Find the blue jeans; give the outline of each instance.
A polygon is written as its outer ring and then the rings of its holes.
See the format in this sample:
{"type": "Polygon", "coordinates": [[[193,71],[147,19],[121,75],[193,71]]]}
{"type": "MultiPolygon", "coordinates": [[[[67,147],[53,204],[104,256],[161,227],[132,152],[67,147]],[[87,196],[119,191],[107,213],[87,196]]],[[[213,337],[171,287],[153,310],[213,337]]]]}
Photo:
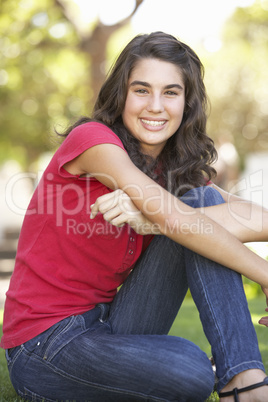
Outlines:
{"type": "MultiPolygon", "coordinates": [[[[92,402],[125,401],[189,401],[193,402],[204,401],[211,393],[214,383],[214,377],[210,361],[204,352],[192,342],[182,338],[167,335],[189,287],[199,312],[204,331],[211,345],[212,353],[216,363],[220,390],[236,374],[247,369],[254,368],[264,369],[261,359],[256,335],[247,304],[240,275],[183,247],[164,236],[156,236],[146,251],[141,257],[111,304],[101,304],[82,315],[68,317],[26,343],[6,352],[11,381],[18,394],[25,399],[31,401],[88,401],[92,402]]],[[[214,205],[224,202],[217,190],[207,187],[192,190],[183,197],[183,201],[194,207],[214,205]]]]}

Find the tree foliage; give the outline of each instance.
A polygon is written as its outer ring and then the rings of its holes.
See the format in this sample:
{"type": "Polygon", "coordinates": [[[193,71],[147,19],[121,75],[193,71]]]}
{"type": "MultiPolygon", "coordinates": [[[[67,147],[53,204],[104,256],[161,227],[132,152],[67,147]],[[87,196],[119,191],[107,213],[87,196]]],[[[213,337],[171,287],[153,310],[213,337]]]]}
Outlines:
{"type": "Polygon", "coordinates": [[[0,75],[1,90],[0,97],[0,110],[1,128],[0,145],[1,151],[0,158],[17,157],[22,163],[32,162],[40,153],[50,149],[51,145],[47,139],[55,116],[64,124],[66,118],[70,118],[82,110],[83,106],[80,98],[84,99],[86,80],[84,72],[87,67],[85,58],[77,51],[78,38],[71,24],[63,18],[60,10],[55,6],[51,0],[34,1],[24,0],[18,2],[14,0],[5,0],[1,6],[0,28],[1,32],[0,46],[3,54],[0,75]]]}
{"type": "Polygon", "coordinates": [[[58,0],[5,0],[1,2],[0,17],[0,51],[3,55],[0,70],[0,162],[8,158],[16,158],[27,168],[41,153],[53,148],[55,136],[51,135],[55,126],[65,128],[68,123],[82,114],[90,114],[95,95],[104,79],[105,71],[103,64],[106,59],[107,44],[111,34],[126,24],[144,0],[136,0],[136,6],[132,13],[129,17],[113,26],[105,26],[97,20],[88,32],[81,31],[73,13],[69,9],[70,1],[58,0]]]}
{"type": "Polygon", "coordinates": [[[234,14],[226,24],[223,36],[223,46],[217,53],[213,53],[206,61],[207,86],[212,102],[212,107],[209,128],[209,134],[217,140],[221,139],[233,142],[242,160],[247,153],[255,151],[268,151],[268,71],[266,67],[268,60],[268,1],[257,0],[254,5],[246,8],[238,8],[234,14]]]}

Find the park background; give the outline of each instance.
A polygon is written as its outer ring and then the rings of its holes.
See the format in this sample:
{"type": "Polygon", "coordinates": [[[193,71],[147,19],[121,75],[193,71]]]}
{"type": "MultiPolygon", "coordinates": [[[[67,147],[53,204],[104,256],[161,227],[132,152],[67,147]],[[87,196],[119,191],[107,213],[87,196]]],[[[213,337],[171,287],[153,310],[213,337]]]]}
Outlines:
{"type": "MultiPolygon", "coordinates": [[[[32,193],[45,167],[60,142],[53,130],[63,131],[72,122],[82,115],[90,115],[98,91],[116,56],[134,35],[159,30],[172,34],[192,47],[200,57],[205,67],[205,82],[211,105],[207,132],[215,142],[219,155],[216,165],[218,176],[215,182],[227,190],[268,207],[268,0],[109,0],[0,0],[0,284],[0,309],[3,308],[4,296],[13,268],[18,236],[26,208],[32,193]]],[[[256,307],[261,294],[260,287],[245,279],[245,287],[248,297],[256,307]]],[[[268,243],[247,245],[264,258],[268,256],[268,243]]],[[[254,310],[254,324],[263,313],[263,307],[260,311],[254,310]]],[[[189,315],[195,317],[194,312],[189,315]]]]}

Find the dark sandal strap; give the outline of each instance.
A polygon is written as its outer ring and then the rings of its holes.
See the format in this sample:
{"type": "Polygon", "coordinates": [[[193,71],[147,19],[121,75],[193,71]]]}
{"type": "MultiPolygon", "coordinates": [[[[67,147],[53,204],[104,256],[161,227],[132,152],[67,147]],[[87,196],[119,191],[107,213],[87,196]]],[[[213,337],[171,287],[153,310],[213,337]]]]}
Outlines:
{"type": "Polygon", "coordinates": [[[235,388],[231,391],[219,393],[219,397],[223,397],[232,396],[232,394],[235,398],[235,402],[238,402],[238,394],[241,393],[245,392],[261,387],[265,385],[268,385],[268,377],[266,377],[263,381],[243,388],[237,389],[239,388],[235,388]]]}

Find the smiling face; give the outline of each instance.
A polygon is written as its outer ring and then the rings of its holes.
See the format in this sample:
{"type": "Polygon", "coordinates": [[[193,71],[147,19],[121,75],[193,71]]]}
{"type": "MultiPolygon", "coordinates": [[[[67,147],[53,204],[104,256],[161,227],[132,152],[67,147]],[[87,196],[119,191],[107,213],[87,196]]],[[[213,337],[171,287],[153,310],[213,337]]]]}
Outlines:
{"type": "Polygon", "coordinates": [[[183,116],[185,101],[185,90],[182,75],[178,67],[172,63],[152,58],[146,58],[140,60],[133,70],[129,78],[127,96],[124,109],[122,115],[123,122],[125,126],[134,137],[139,140],[142,152],[155,158],[159,155],[168,140],[177,130],[181,123],[183,116]]]}

